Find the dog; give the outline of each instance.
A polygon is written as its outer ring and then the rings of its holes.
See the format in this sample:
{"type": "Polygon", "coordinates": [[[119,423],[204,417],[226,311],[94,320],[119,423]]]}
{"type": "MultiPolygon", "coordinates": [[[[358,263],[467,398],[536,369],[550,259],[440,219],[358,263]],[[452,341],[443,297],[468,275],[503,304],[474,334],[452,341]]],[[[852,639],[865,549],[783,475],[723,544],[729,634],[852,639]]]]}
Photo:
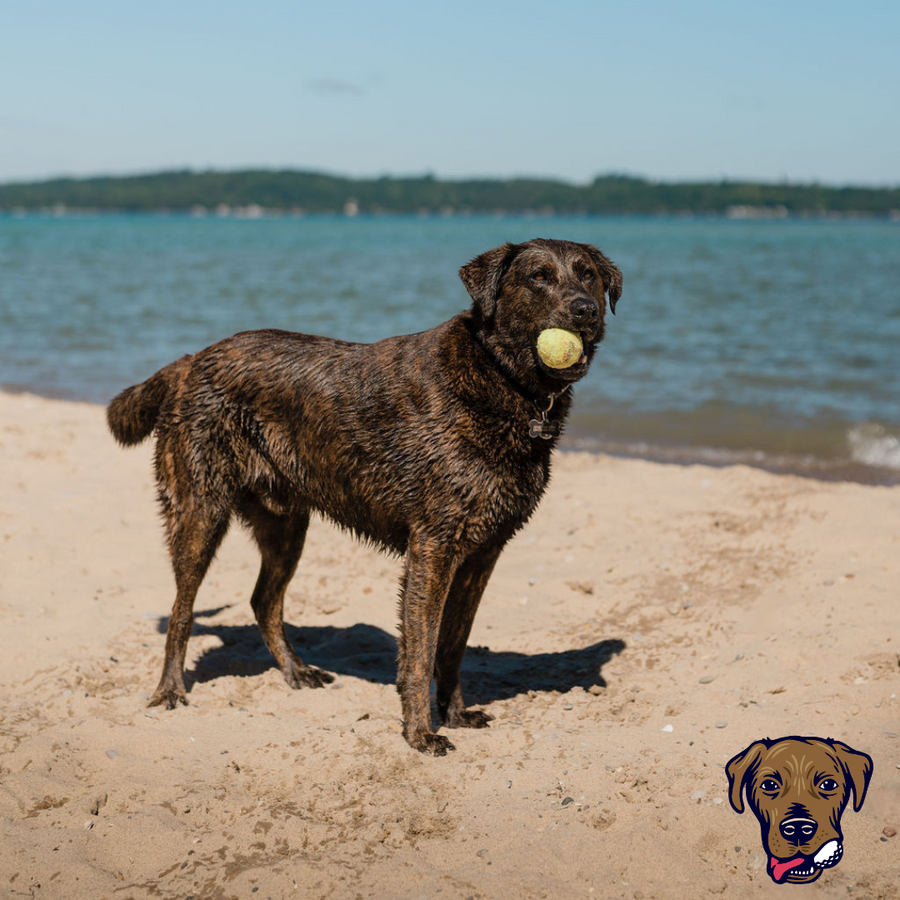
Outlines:
{"type": "Polygon", "coordinates": [[[432,729],[429,686],[435,679],[438,714],[446,727],[486,727],[490,717],[481,710],[466,708],[460,688],[460,667],[476,610],[501,549],[531,516],[547,486],[552,454],[571,403],[571,386],[585,376],[605,331],[606,296],[613,313],[622,291],[622,272],[595,246],[539,238],[521,244],[508,243],[480,255],[458,271],[472,301],[471,308],[428,331],[365,344],[275,330],[246,331],[172,363],[141,384],[126,389],[108,405],[108,427],[121,445],[134,445],[156,432],[155,468],[177,592],[167,632],[163,673],[149,705],[187,704],[183,672],[196,592],[233,516],[250,528],[263,562],[250,602],[266,644],[291,688],[322,686],[334,677],[303,662],[285,637],[283,621],[284,592],[299,562],[311,512],[316,511],[365,540],[407,558],[401,582],[398,675],[405,739],[416,750],[442,756],[454,745],[432,729]],[[536,353],[537,336],[548,327],[578,332],[584,345],[580,358],[566,369],[548,368],[536,353]]]}
{"type": "Polygon", "coordinates": [[[726,767],[732,807],[740,814],[744,811],[742,795],[745,789],[749,806],[760,822],[763,846],[769,858],[768,873],[776,883],[810,883],[817,880],[824,869],[837,865],[843,854],[843,837],[840,827],[840,819],[853,790],[855,812],[862,808],[873,770],[872,758],[836,740],[790,736],[774,740],[767,739],[756,742],[730,760],[726,767]]]}

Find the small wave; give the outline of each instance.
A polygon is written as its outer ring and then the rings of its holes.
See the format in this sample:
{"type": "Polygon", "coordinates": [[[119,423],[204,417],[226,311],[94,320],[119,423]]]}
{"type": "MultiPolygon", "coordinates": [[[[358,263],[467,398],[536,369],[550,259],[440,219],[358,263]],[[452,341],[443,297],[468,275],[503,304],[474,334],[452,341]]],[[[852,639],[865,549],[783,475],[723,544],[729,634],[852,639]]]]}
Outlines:
{"type": "Polygon", "coordinates": [[[865,423],[849,429],[847,436],[851,458],[856,462],[871,466],[894,469],[900,469],[900,437],[889,433],[884,426],[877,423],[865,423]]]}
{"type": "Polygon", "coordinates": [[[900,485],[900,440],[889,436],[883,428],[882,433],[873,435],[887,441],[881,444],[870,442],[873,452],[869,455],[850,458],[849,453],[841,457],[823,458],[808,454],[787,454],[748,449],[744,450],[689,444],[665,444],[640,441],[617,441],[585,436],[565,436],[560,446],[563,450],[605,453],[615,456],[645,459],[663,463],[682,465],[698,464],[719,467],[745,465],[776,473],[791,474],[827,481],[848,481],[873,485],[900,485]]]}

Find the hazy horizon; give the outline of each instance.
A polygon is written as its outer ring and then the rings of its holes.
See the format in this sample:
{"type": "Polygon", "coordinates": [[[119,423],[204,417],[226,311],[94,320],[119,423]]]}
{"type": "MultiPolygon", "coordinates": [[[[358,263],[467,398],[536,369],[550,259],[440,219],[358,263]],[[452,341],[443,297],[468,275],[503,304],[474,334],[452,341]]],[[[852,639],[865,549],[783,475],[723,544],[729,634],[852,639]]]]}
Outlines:
{"type": "Polygon", "coordinates": [[[293,171],[343,179],[366,180],[384,178],[399,180],[429,177],[448,182],[483,181],[546,180],[579,187],[586,186],[599,178],[626,178],[662,184],[717,183],[723,182],[802,186],[813,185],[837,189],[854,187],[891,190],[900,187],[900,182],[870,183],[846,181],[831,182],[819,179],[799,180],[783,179],[768,179],[733,176],[686,178],[659,178],[639,173],[614,171],[597,173],[583,182],[557,175],[544,173],[520,173],[502,174],[480,173],[449,175],[431,171],[354,173],[303,166],[248,165],[237,167],[196,167],[188,166],[117,172],[103,171],[75,174],[62,172],[35,178],[13,178],[0,181],[0,186],[49,182],[60,180],[82,180],[148,177],[183,172],[195,174],[212,173],[226,174],[247,171],[293,171]]]}

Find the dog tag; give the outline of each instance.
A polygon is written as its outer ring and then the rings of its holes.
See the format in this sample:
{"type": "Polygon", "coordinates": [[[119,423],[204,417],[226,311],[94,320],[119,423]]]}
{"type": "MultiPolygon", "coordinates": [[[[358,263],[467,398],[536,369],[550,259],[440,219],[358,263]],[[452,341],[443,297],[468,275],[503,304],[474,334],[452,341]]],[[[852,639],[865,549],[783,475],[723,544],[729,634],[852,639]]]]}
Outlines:
{"type": "Polygon", "coordinates": [[[547,419],[546,413],[542,413],[542,420],[532,419],[530,422],[529,435],[533,438],[539,437],[543,439],[548,440],[559,436],[561,424],[559,421],[551,421],[547,419]]]}

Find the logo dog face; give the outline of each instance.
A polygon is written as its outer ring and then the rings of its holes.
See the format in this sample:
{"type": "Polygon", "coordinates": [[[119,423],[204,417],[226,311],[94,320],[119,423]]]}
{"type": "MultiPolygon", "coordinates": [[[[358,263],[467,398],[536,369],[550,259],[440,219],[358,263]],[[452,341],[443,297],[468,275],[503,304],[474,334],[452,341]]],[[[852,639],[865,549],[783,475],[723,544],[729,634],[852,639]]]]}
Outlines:
{"type": "Polygon", "coordinates": [[[760,823],[763,846],[769,858],[767,870],[775,883],[810,883],[819,878],[823,869],[836,865],[843,855],[843,838],[839,821],[853,791],[855,812],[862,807],[873,769],[872,758],[832,739],[786,737],[774,740],[765,739],[754,743],[730,760],[726,768],[730,791],[730,803],[736,812],[744,813],[743,796],[745,789],[748,804],[760,823]]]}

